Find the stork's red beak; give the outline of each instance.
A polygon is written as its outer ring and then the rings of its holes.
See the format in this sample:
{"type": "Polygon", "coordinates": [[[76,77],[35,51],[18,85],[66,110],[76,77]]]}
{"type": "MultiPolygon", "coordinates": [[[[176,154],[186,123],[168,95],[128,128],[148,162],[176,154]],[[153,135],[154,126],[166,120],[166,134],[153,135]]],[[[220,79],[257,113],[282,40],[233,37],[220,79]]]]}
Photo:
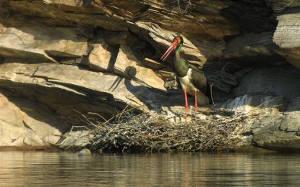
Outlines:
{"type": "Polygon", "coordinates": [[[160,60],[165,61],[172,52],[175,51],[178,46],[180,42],[181,41],[179,41],[176,39],[175,38],[170,46],[161,57],[160,60]]]}

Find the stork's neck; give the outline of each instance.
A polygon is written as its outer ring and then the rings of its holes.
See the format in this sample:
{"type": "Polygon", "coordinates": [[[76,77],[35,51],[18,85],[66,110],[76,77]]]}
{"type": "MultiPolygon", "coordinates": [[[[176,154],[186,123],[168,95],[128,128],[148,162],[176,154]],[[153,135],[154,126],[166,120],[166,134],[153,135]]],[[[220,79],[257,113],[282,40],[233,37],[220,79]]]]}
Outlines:
{"type": "Polygon", "coordinates": [[[175,54],[175,61],[180,60],[181,59],[181,55],[182,45],[178,45],[180,46],[176,49],[175,54]]]}
{"type": "Polygon", "coordinates": [[[188,71],[189,66],[187,61],[182,58],[181,55],[181,49],[182,45],[181,45],[176,49],[175,53],[174,64],[175,71],[178,76],[182,77],[186,75],[188,71]]]}
{"type": "Polygon", "coordinates": [[[176,50],[176,53],[180,53],[182,49],[182,44],[180,44],[176,50]]]}

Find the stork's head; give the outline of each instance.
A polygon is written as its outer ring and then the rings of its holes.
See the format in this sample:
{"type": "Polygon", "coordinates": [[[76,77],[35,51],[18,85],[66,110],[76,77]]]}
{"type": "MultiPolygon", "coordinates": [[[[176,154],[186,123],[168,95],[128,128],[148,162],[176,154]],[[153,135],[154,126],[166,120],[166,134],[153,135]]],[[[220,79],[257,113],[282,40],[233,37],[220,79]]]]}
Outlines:
{"type": "Polygon", "coordinates": [[[160,59],[163,61],[165,61],[171,53],[175,51],[179,48],[182,47],[183,43],[183,39],[178,33],[174,38],[170,46],[169,47],[161,57],[160,59]]]}

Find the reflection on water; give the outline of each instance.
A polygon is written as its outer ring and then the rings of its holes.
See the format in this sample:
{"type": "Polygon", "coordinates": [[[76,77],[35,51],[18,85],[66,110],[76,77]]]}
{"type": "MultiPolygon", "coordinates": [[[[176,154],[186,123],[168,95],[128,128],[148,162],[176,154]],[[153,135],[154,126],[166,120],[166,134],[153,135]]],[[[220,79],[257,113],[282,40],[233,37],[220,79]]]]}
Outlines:
{"type": "Polygon", "coordinates": [[[0,186],[83,186],[179,186],[250,186],[273,185],[282,186],[290,184],[296,185],[300,183],[300,155],[275,155],[227,154],[165,154],[143,155],[102,155],[90,157],[81,157],[76,154],[68,153],[23,152],[0,152],[0,186]]]}

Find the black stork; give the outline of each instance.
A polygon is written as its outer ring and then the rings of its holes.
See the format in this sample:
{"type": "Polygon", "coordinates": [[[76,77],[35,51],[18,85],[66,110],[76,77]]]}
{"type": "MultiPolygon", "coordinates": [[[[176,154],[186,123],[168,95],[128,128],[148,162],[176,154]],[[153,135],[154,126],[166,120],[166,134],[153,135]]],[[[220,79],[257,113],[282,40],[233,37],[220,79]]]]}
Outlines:
{"type": "Polygon", "coordinates": [[[205,76],[203,71],[200,70],[189,64],[190,63],[181,57],[181,52],[183,45],[184,42],[182,37],[178,34],[174,38],[170,46],[161,57],[161,61],[165,61],[172,52],[175,52],[173,63],[174,70],[178,78],[182,88],[184,92],[185,102],[186,113],[189,113],[188,95],[194,95],[195,97],[195,112],[199,111],[198,110],[198,104],[200,105],[204,105],[209,104],[209,100],[207,96],[202,93],[207,93],[207,80],[205,76]]]}

